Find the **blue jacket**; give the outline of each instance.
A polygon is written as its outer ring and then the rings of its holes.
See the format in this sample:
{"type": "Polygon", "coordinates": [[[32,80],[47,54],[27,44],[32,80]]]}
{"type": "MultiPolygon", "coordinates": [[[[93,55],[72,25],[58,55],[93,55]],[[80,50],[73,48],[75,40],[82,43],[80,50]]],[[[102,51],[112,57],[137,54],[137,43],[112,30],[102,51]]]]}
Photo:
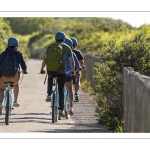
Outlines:
{"type": "MultiPolygon", "coordinates": [[[[74,59],[75,65],[75,66],[77,69],[81,69],[81,67],[77,58],[76,54],[73,52],[72,53],[74,59]]],[[[67,63],[66,72],[70,71],[71,70],[72,70],[69,58],[67,55],[66,60],[67,58],[67,63]]],[[[72,76],[70,73],[68,74],[65,75],[67,76],[72,76]]]]}
{"type": "Polygon", "coordinates": [[[23,71],[27,71],[27,67],[25,62],[24,59],[24,58],[21,52],[20,51],[19,52],[17,48],[6,48],[5,51],[3,51],[0,55],[0,65],[1,63],[8,53],[13,54],[14,52],[18,63],[20,64],[21,68],[23,71]]]}

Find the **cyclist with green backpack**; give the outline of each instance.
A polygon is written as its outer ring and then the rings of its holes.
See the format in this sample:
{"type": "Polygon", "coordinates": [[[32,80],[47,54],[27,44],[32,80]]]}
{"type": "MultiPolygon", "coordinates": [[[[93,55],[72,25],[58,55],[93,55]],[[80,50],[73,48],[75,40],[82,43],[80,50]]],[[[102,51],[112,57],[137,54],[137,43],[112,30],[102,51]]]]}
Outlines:
{"type": "Polygon", "coordinates": [[[66,58],[68,55],[71,64],[72,70],[71,72],[74,72],[75,68],[74,61],[72,55],[72,51],[70,47],[66,44],[64,43],[65,39],[66,36],[64,32],[58,31],[55,36],[55,40],[56,42],[51,44],[47,47],[46,52],[43,59],[40,72],[41,74],[45,74],[44,68],[46,65],[46,68],[48,76],[48,95],[47,100],[50,100],[51,98],[52,89],[53,83],[53,78],[56,77],[57,77],[58,86],[59,94],[59,116],[62,117],[66,115],[63,113],[64,105],[64,87],[66,76],[66,69],[67,63],[66,58]]]}

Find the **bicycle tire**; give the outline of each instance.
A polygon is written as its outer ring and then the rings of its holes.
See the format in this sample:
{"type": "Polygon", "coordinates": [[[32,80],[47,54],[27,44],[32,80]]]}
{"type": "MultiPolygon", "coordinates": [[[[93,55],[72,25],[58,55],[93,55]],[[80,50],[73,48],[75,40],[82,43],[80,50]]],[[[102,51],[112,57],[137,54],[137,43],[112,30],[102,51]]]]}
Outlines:
{"type": "Polygon", "coordinates": [[[56,104],[55,109],[55,122],[59,121],[58,120],[58,106],[56,104]]]}
{"type": "Polygon", "coordinates": [[[70,118],[69,111],[70,104],[69,101],[69,95],[67,90],[65,105],[65,113],[66,119],[69,119],[70,118]]]}
{"type": "Polygon", "coordinates": [[[9,106],[9,102],[10,104],[9,99],[9,91],[7,91],[6,94],[6,101],[5,114],[5,121],[6,125],[9,125],[9,109],[10,111],[9,106]]]}
{"type": "Polygon", "coordinates": [[[55,112],[56,114],[55,110],[56,106],[55,108],[56,103],[55,105],[56,101],[56,94],[54,90],[52,98],[53,103],[52,101],[52,123],[55,123],[55,112]]]}

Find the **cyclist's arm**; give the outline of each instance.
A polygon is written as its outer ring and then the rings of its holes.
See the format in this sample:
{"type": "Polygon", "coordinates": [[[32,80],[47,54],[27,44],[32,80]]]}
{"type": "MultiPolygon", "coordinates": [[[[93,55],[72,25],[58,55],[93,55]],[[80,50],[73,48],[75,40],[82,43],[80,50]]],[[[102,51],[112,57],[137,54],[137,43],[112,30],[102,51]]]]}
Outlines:
{"type": "Polygon", "coordinates": [[[23,56],[22,53],[20,53],[21,63],[20,62],[21,68],[24,72],[27,72],[27,67],[23,56]]]}
{"type": "Polygon", "coordinates": [[[85,68],[84,60],[82,59],[83,60],[79,60],[80,64],[82,68],[85,68]]]}
{"type": "Polygon", "coordinates": [[[82,68],[85,68],[84,59],[84,58],[80,50],[79,51],[79,61],[82,68]]]}
{"type": "Polygon", "coordinates": [[[72,52],[71,48],[68,46],[67,45],[68,50],[67,55],[69,57],[70,63],[72,70],[73,73],[75,70],[75,65],[72,52]]]}
{"type": "Polygon", "coordinates": [[[44,56],[41,67],[40,73],[42,73],[44,70],[44,68],[46,64],[45,56],[44,56]]]}
{"type": "Polygon", "coordinates": [[[69,57],[69,58],[71,66],[73,73],[75,70],[75,66],[73,56],[69,57]]]}

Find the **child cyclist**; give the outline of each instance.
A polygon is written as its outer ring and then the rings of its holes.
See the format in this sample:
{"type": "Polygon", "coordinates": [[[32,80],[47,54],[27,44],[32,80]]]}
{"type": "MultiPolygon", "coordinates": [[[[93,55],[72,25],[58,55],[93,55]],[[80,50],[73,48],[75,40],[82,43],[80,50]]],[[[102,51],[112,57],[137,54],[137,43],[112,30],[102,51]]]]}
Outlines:
{"type": "MultiPolygon", "coordinates": [[[[66,73],[66,79],[65,84],[68,90],[70,102],[70,112],[69,110],[70,115],[73,115],[73,92],[72,85],[73,87],[72,80],[72,74],[68,73],[67,75],[66,73]]],[[[78,70],[79,72],[81,71],[81,67],[77,58],[76,54],[73,52],[72,53],[74,59],[75,65],[75,66],[78,70]]],[[[67,62],[66,72],[70,72],[68,71],[72,70],[69,58],[67,57],[66,56],[67,62]]],[[[70,46],[71,50],[72,49],[73,43],[71,39],[67,38],[66,38],[64,42],[65,43],[70,46]]]]}
{"type": "MultiPolygon", "coordinates": [[[[84,58],[83,55],[80,50],[77,50],[76,48],[78,44],[78,42],[76,38],[69,38],[71,39],[73,43],[72,50],[76,55],[80,64],[82,68],[82,70],[85,70],[86,66],[85,68],[84,58]]],[[[75,96],[74,102],[78,102],[79,100],[79,94],[78,93],[80,86],[81,70],[80,72],[76,72],[77,77],[77,81],[74,85],[75,89],[75,93],[74,98],[75,96]]],[[[76,68],[75,69],[76,71],[76,68]]]]}

